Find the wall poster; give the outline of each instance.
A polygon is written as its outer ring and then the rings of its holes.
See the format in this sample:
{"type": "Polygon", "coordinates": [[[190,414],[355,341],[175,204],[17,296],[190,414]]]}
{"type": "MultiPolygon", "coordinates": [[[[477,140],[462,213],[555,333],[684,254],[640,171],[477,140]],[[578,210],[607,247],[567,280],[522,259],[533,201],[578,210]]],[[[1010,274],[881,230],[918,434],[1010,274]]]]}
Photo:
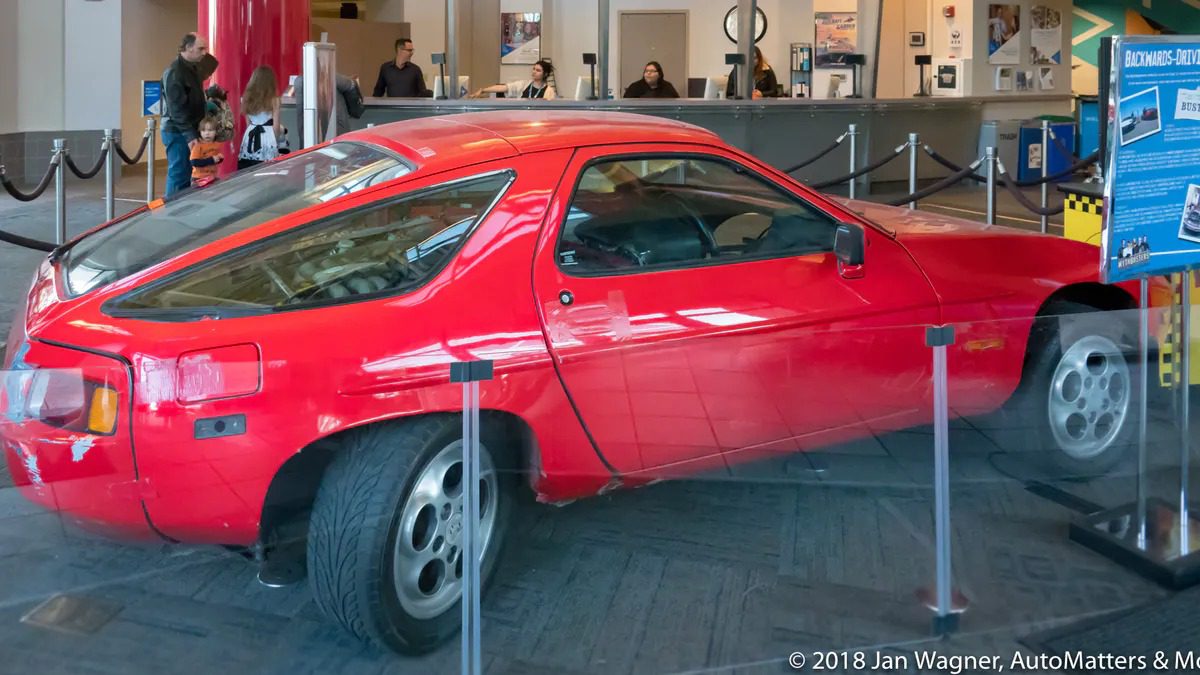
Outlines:
{"type": "Polygon", "coordinates": [[[1195,159],[1200,153],[1200,40],[1194,36],[1126,36],[1114,38],[1113,73],[1110,101],[1113,110],[1106,170],[1104,224],[1102,274],[1108,282],[1169,274],[1200,267],[1200,166],[1195,159]]]}
{"type": "Polygon", "coordinates": [[[1020,63],[1020,4],[988,4],[988,45],[989,63],[994,64],[1015,65],[1020,63]]]}
{"type": "Polygon", "coordinates": [[[1062,28],[1062,19],[1061,14],[1058,10],[1043,6],[1036,5],[1031,8],[1031,62],[1035,64],[1061,64],[1062,28]]]}
{"type": "Polygon", "coordinates": [[[501,65],[532,65],[540,59],[540,12],[514,12],[501,14],[501,65]]]}
{"type": "Polygon", "coordinates": [[[815,12],[815,57],[814,62],[817,67],[828,67],[846,65],[846,55],[856,53],[857,41],[857,12],[815,12]]]}

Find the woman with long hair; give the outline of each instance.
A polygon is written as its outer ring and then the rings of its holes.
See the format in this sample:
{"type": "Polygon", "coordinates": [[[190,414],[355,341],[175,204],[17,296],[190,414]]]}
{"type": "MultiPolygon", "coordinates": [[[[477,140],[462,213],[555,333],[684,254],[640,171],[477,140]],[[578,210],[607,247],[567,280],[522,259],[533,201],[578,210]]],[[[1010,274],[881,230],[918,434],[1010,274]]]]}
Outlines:
{"type": "Polygon", "coordinates": [[[661,64],[656,61],[649,61],[644,68],[643,78],[636,81],[627,87],[624,93],[624,98],[679,98],[677,91],[671,83],[666,81],[661,64]]]}
{"type": "Polygon", "coordinates": [[[246,117],[247,127],[242,140],[238,161],[238,169],[249,167],[275,158],[287,152],[286,128],[280,123],[279,110],[280,98],[276,75],[270,66],[260,66],[254,70],[241,98],[241,111],[246,117]]]}
{"type": "Polygon", "coordinates": [[[506,84],[498,84],[482,88],[472,94],[471,98],[478,98],[487,93],[503,94],[510,98],[537,99],[544,99],[549,100],[557,97],[556,87],[554,83],[554,68],[551,63],[543,59],[536,62],[531,68],[531,80],[520,80],[506,84]]]}
{"type": "MultiPolygon", "coordinates": [[[[756,99],[764,97],[777,97],[778,82],[773,70],[762,54],[761,50],[756,45],[754,57],[754,86],[752,92],[752,98],[756,99]]],[[[736,90],[735,68],[731,71],[727,87],[726,94],[727,98],[733,97],[736,90]]]]}

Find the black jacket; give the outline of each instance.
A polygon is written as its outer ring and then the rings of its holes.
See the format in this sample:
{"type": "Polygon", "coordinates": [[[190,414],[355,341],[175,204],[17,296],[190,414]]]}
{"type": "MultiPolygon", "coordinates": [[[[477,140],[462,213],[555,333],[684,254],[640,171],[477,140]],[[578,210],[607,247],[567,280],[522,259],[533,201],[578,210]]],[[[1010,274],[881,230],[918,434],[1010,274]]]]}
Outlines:
{"type": "MultiPolygon", "coordinates": [[[[756,78],[754,88],[760,92],[763,97],[777,97],[777,80],[773,70],[768,67],[764,72],[762,78],[756,78]]],[[[727,85],[726,95],[727,99],[733,96],[736,82],[733,76],[737,69],[731,70],[729,81],[727,85]]],[[[753,95],[746,95],[746,92],[738,92],[744,98],[749,99],[753,95]]]]}
{"type": "Polygon", "coordinates": [[[163,97],[163,110],[161,123],[163,131],[184,134],[189,140],[199,138],[198,127],[206,112],[206,99],[203,87],[204,73],[211,74],[216,66],[216,59],[207,54],[204,60],[196,65],[179,56],[164,70],[162,83],[163,97]]]}
{"type": "Polygon", "coordinates": [[[670,82],[665,80],[661,80],[658,87],[652,89],[643,78],[636,81],[627,87],[623,96],[625,98],[679,98],[679,94],[670,82]]]}

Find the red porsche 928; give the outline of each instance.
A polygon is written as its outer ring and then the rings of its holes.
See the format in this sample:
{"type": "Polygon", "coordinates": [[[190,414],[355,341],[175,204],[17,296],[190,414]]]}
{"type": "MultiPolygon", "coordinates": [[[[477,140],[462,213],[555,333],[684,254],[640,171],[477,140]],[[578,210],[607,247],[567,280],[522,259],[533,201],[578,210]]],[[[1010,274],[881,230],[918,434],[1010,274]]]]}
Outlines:
{"type": "Polygon", "coordinates": [[[462,580],[461,386],[449,383],[451,362],[492,359],[495,379],[482,383],[481,557],[485,575],[494,570],[520,489],[554,503],[931,422],[932,362],[924,327],[955,323],[960,337],[949,347],[950,401],[956,411],[1017,410],[1031,447],[1070,471],[1103,472],[1128,448],[1134,419],[1130,330],[1103,314],[1137,306],[1129,288],[1098,283],[1099,249],[1083,243],[822,195],[696,126],[641,115],[512,110],[425,118],[358,131],[132,213],[60,246],[41,263],[8,337],[0,399],[0,445],[18,488],[32,501],[117,536],[243,547],[266,565],[292,555],[306,568],[318,607],[357,636],[401,653],[427,651],[458,631],[462,580]]]}

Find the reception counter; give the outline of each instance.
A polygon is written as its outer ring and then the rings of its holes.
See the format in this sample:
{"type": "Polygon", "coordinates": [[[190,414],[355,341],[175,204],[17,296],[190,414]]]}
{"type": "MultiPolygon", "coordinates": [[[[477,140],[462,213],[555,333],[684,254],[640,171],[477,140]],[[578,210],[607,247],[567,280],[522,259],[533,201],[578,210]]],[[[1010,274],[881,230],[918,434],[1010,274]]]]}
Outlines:
{"type": "MultiPolygon", "coordinates": [[[[535,101],[508,99],[459,99],[455,100],[367,98],[364,117],[351,121],[354,129],[421,117],[488,110],[543,109],[614,111],[645,114],[679,120],[712,130],[729,143],[777,167],[786,168],[808,159],[844,133],[850,124],[858,124],[858,168],[887,154],[906,141],[910,132],[954,162],[962,165],[975,160],[981,124],[988,120],[1029,118],[1045,114],[1072,115],[1073,97],[1069,95],[1028,95],[997,97],[811,100],[807,99],[715,100],[697,99],[622,99],[602,101],[571,100],[535,101]]],[[[827,156],[793,174],[803,182],[816,182],[848,174],[849,142],[827,156]]],[[[908,159],[902,156],[859,182],[868,189],[871,182],[907,181],[908,159]]],[[[921,153],[918,175],[923,182],[943,177],[950,173],[921,153]]],[[[295,99],[284,98],[281,113],[285,126],[295,130],[295,99]]]]}

